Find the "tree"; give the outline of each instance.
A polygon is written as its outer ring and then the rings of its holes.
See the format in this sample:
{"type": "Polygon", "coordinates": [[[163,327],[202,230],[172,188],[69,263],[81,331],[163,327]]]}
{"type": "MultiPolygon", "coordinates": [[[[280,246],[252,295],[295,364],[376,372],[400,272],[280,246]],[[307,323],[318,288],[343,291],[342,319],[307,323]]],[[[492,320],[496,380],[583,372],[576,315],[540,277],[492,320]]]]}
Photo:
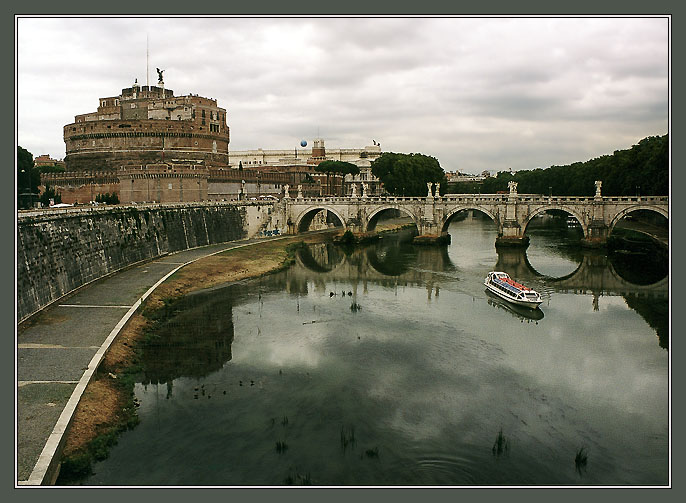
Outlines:
{"type": "Polygon", "coordinates": [[[42,204],[46,207],[50,205],[50,200],[52,199],[54,204],[58,204],[62,202],[60,193],[56,191],[48,185],[46,185],[45,191],[41,194],[39,199],[42,204]]]}
{"type": "Polygon", "coordinates": [[[445,188],[445,174],[436,158],[421,154],[409,154],[385,153],[371,163],[373,173],[383,184],[386,191],[394,195],[417,196],[425,196],[427,192],[427,183],[441,183],[445,188]]]}
{"type": "Polygon", "coordinates": [[[616,151],[611,155],[605,155],[583,162],[576,162],[569,165],[518,171],[514,173],[503,171],[483,181],[480,186],[461,184],[455,184],[451,190],[458,192],[490,194],[508,190],[508,182],[512,180],[518,183],[518,192],[533,194],[579,196],[593,196],[595,192],[595,180],[603,181],[602,194],[608,196],[665,195],[669,194],[669,146],[668,135],[644,138],[629,149],[616,151]]]}
{"type": "Polygon", "coordinates": [[[340,174],[344,178],[346,174],[350,174],[354,175],[359,173],[359,167],[354,164],[348,162],[327,160],[320,163],[315,167],[315,171],[322,173],[326,173],[327,177],[327,181],[328,193],[331,194],[330,177],[332,175],[340,174]]]}
{"type": "Polygon", "coordinates": [[[99,203],[110,204],[119,204],[119,199],[117,194],[115,192],[111,193],[113,194],[107,193],[96,194],[95,201],[99,203]]]}
{"type": "Polygon", "coordinates": [[[34,166],[34,162],[32,153],[18,145],[17,150],[17,191],[19,206],[23,208],[27,208],[31,206],[33,196],[22,196],[22,194],[33,194],[37,195],[39,191],[38,187],[40,183],[40,172],[34,166]]]}

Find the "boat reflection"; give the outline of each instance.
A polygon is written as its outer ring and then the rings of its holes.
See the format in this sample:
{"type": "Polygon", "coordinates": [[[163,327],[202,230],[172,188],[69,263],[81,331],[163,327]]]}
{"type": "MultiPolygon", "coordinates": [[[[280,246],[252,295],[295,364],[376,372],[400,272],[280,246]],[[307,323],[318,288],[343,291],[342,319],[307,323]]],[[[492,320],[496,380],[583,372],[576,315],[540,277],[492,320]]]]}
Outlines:
{"type": "Polygon", "coordinates": [[[515,305],[508,302],[502,299],[488,290],[485,290],[487,297],[488,304],[499,309],[503,309],[509,312],[509,313],[523,321],[536,321],[543,319],[544,315],[543,311],[539,308],[533,309],[515,305]]]}

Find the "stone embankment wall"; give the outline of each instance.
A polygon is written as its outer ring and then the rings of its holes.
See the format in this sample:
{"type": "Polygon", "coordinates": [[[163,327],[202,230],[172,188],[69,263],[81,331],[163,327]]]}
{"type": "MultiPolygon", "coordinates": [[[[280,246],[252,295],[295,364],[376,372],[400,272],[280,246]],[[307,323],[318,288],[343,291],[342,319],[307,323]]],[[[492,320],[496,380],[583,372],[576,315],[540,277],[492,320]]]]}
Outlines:
{"type": "Polygon", "coordinates": [[[243,204],[196,204],[168,206],[139,206],[94,208],[45,213],[33,212],[19,217],[17,231],[17,318],[20,322],[61,297],[90,282],[138,262],[148,260],[165,254],[200,246],[231,241],[280,231],[284,225],[273,205],[243,204]]]}

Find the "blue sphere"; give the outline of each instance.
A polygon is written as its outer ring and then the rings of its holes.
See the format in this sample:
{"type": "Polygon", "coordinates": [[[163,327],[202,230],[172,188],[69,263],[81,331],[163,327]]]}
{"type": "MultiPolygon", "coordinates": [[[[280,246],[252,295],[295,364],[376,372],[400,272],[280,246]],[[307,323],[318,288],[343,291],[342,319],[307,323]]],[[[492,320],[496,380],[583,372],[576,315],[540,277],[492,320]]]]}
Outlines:
{"type": "Polygon", "coordinates": [[[306,140],[302,140],[300,143],[301,147],[305,147],[307,146],[307,142],[306,140]]]}

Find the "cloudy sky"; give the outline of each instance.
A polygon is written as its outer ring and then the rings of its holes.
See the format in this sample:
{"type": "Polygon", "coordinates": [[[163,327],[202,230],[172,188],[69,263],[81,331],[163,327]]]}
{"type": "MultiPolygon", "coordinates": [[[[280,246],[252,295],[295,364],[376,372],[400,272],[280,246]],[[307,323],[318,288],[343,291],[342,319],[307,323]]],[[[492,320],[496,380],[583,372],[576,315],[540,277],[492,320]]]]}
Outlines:
{"type": "Polygon", "coordinates": [[[582,161],[630,147],[644,137],[668,133],[669,63],[668,19],[661,17],[571,18],[432,17],[336,18],[217,17],[203,18],[99,17],[22,17],[17,19],[17,142],[36,156],[46,153],[59,160],[65,156],[62,128],[78,114],[96,111],[100,97],[115,96],[135,82],[157,84],[156,66],[164,70],[165,86],[177,95],[195,94],[216,99],[226,111],[231,133],[230,149],[293,149],[303,139],[323,138],[328,148],[359,148],[378,140],[383,151],[416,152],[436,156],[444,170],[470,172],[528,169],[582,161]]]}

